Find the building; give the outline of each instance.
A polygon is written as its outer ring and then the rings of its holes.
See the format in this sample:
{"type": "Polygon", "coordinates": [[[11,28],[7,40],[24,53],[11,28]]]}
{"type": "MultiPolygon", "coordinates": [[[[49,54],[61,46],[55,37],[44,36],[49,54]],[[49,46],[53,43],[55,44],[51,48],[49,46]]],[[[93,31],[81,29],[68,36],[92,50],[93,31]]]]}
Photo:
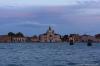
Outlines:
{"type": "Polygon", "coordinates": [[[84,34],[86,35],[73,34],[61,36],[60,34],[55,33],[55,32],[50,26],[47,31],[45,33],[41,34],[38,36],[35,35],[31,37],[28,37],[24,36],[24,34],[20,32],[16,33],[10,32],[6,35],[0,35],[0,43],[13,43],[11,42],[16,43],[23,43],[28,42],[26,43],[33,42],[71,42],[69,41],[78,42],[88,42],[88,40],[91,40],[93,42],[100,42],[100,34],[96,34],[95,36],[88,35],[84,34]]]}
{"type": "Polygon", "coordinates": [[[32,37],[31,38],[31,42],[39,42],[39,37],[35,35],[32,37]]]}
{"type": "Polygon", "coordinates": [[[96,34],[95,37],[95,38],[100,39],[100,34],[96,34]]]}
{"type": "Polygon", "coordinates": [[[100,34],[96,34],[95,37],[97,40],[97,42],[100,42],[100,34]]]}
{"type": "Polygon", "coordinates": [[[81,42],[88,42],[88,40],[92,40],[93,42],[97,42],[98,41],[94,36],[86,35],[82,35],[81,38],[81,42]]]}
{"type": "Polygon", "coordinates": [[[69,42],[69,36],[67,35],[63,35],[65,36],[61,36],[62,43],[63,42],[69,42]]]}
{"type": "Polygon", "coordinates": [[[72,40],[75,42],[80,42],[81,36],[78,34],[70,34],[69,37],[69,41],[72,40]]]}
{"type": "Polygon", "coordinates": [[[12,40],[13,43],[23,43],[27,41],[27,38],[25,37],[13,37],[12,40]]]}
{"type": "Polygon", "coordinates": [[[0,43],[7,43],[11,42],[10,37],[7,35],[0,35],[0,43]]]}
{"type": "Polygon", "coordinates": [[[19,32],[17,33],[13,36],[12,37],[12,41],[10,42],[18,43],[22,43],[26,42],[27,38],[25,37],[24,37],[23,33],[19,32]]]}
{"type": "Polygon", "coordinates": [[[39,37],[39,41],[42,42],[61,42],[61,36],[60,35],[55,33],[53,29],[50,27],[49,28],[46,32],[46,33],[40,35],[39,37]]]}

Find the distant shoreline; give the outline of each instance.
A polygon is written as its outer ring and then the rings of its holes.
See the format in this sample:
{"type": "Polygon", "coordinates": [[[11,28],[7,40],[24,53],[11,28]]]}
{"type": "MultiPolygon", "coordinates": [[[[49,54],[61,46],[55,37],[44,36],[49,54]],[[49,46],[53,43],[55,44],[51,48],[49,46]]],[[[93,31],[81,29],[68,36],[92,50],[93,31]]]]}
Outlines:
{"type": "Polygon", "coordinates": [[[42,34],[38,35],[34,35],[30,37],[29,36],[25,36],[24,34],[20,32],[16,33],[10,32],[8,34],[4,35],[0,35],[0,43],[58,43],[69,42],[76,43],[80,42],[84,42],[88,43],[86,42],[96,43],[100,43],[100,34],[96,34],[95,36],[88,35],[86,34],[82,35],[78,34],[71,34],[61,35],[57,33],[49,26],[49,27],[46,32],[45,32],[42,34]]]}
{"type": "MultiPolygon", "coordinates": [[[[15,42],[10,42],[6,44],[17,44],[15,43],[19,44],[24,43],[22,44],[26,43],[25,44],[27,43],[30,44],[31,43],[35,44],[36,43],[50,43],[48,44],[59,43],[57,44],[62,43],[66,43],[66,44],[71,42],[19,42],[13,43],[15,42]]],[[[89,43],[87,42],[74,42],[74,44],[81,43],[89,43]]],[[[7,43],[5,42],[0,42],[0,44],[3,43],[7,43]]],[[[100,42],[91,42],[94,43],[100,43],[100,42]]]]}

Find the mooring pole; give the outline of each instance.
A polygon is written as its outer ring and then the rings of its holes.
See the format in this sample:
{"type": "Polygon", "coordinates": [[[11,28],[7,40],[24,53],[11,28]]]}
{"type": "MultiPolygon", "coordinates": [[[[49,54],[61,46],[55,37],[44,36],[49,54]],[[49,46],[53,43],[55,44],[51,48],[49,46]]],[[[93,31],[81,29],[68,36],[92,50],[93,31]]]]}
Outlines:
{"type": "Polygon", "coordinates": [[[74,39],[71,37],[69,40],[69,44],[72,45],[74,45],[74,39]]]}
{"type": "Polygon", "coordinates": [[[73,40],[70,40],[70,45],[74,45],[74,44],[73,40]]]}
{"type": "Polygon", "coordinates": [[[87,43],[87,46],[92,46],[92,40],[89,39],[87,43]]]}

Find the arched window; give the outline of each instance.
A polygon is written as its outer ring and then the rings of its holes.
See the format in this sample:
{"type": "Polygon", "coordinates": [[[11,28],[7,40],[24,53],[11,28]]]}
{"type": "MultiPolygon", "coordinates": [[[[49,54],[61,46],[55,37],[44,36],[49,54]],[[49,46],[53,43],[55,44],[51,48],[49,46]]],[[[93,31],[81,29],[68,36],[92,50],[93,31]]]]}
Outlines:
{"type": "Polygon", "coordinates": [[[49,35],[49,37],[54,37],[51,35],[49,35]]]}

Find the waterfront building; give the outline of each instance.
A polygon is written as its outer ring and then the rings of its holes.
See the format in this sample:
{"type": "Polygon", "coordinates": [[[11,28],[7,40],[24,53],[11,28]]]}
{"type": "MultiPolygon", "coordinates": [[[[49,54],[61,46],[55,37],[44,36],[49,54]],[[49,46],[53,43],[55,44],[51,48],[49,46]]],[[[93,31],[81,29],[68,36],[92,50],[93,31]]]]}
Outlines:
{"type": "Polygon", "coordinates": [[[7,43],[11,42],[10,37],[7,35],[0,35],[0,43],[7,43]]]}
{"type": "Polygon", "coordinates": [[[47,31],[45,33],[41,34],[38,36],[35,35],[31,37],[27,37],[22,34],[24,33],[19,32],[15,34],[16,33],[10,32],[6,35],[0,35],[0,43],[11,43],[9,42],[18,43],[31,42],[71,42],[69,41],[78,42],[88,42],[88,40],[91,40],[93,42],[100,42],[100,34],[96,34],[95,36],[88,35],[84,34],[86,35],[73,34],[61,36],[60,34],[55,33],[55,32],[50,26],[47,31]]]}
{"type": "Polygon", "coordinates": [[[63,42],[69,42],[69,36],[67,35],[63,35],[65,36],[61,36],[62,43],[63,42]]]}
{"type": "Polygon", "coordinates": [[[100,34],[96,34],[95,37],[97,40],[97,42],[100,42],[100,34]]]}
{"type": "Polygon", "coordinates": [[[31,38],[31,42],[39,42],[39,37],[35,35],[32,37],[31,38]]]}
{"type": "Polygon", "coordinates": [[[80,42],[81,37],[80,36],[79,34],[70,34],[69,37],[69,41],[72,40],[75,42],[80,42]]]}
{"type": "Polygon", "coordinates": [[[13,37],[12,40],[12,42],[17,43],[22,43],[27,41],[27,38],[25,37],[13,37]]]}
{"type": "Polygon", "coordinates": [[[40,42],[61,42],[61,35],[55,33],[53,29],[50,27],[49,28],[46,32],[46,33],[39,35],[39,38],[40,42]]]}
{"type": "Polygon", "coordinates": [[[16,33],[12,38],[12,41],[11,42],[17,43],[21,43],[26,42],[27,38],[25,37],[24,36],[21,32],[16,33]]]}
{"type": "Polygon", "coordinates": [[[88,40],[91,40],[93,42],[97,42],[97,40],[94,36],[86,35],[82,35],[81,38],[81,42],[88,42],[88,40]]]}
{"type": "Polygon", "coordinates": [[[96,34],[95,37],[95,38],[100,39],[100,34],[96,34]]]}

